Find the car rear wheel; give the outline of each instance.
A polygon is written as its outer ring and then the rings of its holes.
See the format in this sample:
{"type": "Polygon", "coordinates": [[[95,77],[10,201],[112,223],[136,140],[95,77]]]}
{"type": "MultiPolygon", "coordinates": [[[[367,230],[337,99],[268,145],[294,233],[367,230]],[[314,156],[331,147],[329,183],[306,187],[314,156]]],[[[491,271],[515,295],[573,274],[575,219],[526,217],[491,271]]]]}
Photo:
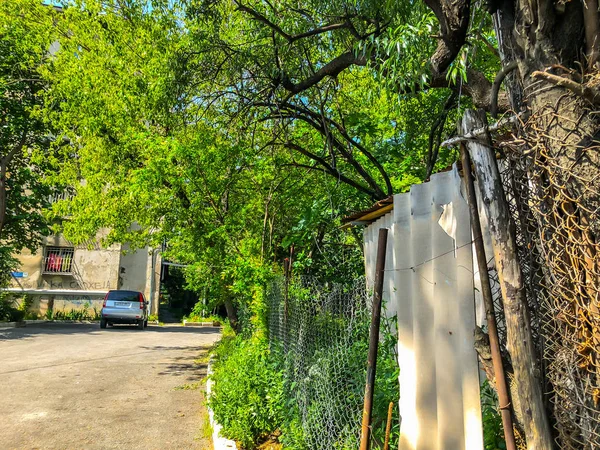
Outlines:
{"type": "Polygon", "coordinates": [[[101,319],[100,324],[101,329],[105,329],[107,326],[107,321],[105,319],[101,319]]]}
{"type": "Polygon", "coordinates": [[[144,321],[142,318],[140,321],[139,319],[138,325],[138,329],[139,329],[143,330],[144,328],[144,321]]]}
{"type": "Polygon", "coordinates": [[[145,329],[148,325],[148,320],[145,320],[144,323],[144,327],[145,329]]]}

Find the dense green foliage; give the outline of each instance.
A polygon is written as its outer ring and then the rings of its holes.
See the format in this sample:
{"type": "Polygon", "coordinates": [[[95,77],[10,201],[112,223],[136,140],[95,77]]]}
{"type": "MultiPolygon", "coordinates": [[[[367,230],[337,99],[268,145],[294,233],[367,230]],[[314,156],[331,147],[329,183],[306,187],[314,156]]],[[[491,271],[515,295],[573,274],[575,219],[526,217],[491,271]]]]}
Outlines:
{"type": "MultiPolygon", "coordinates": [[[[173,0],[64,0],[61,12],[33,0],[6,0],[0,7],[0,121],[0,156],[6,167],[0,179],[6,196],[6,213],[0,223],[0,282],[5,281],[14,262],[11,255],[25,247],[35,249],[50,224],[75,244],[86,244],[102,229],[109,230],[102,244],[127,241],[132,249],[148,246],[164,249],[163,258],[182,264],[187,287],[203,297],[192,318],[225,303],[232,326],[247,333],[223,340],[217,351],[213,408],[226,433],[250,448],[263,434],[279,429],[287,448],[303,448],[303,431],[294,408],[298,395],[285,377],[285,361],[269,353],[266,343],[264,285],[280,272],[285,258],[292,258],[294,273],[315,275],[326,282],[345,281],[363,272],[361,235],[339,229],[343,217],[393,193],[401,192],[457,160],[454,151],[439,147],[442,139],[454,133],[456,117],[471,103],[473,70],[480,72],[483,91],[490,88],[491,75],[498,69],[490,18],[480,4],[474,5],[466,46],[439,72],[429,59],[439,43],[434,16],[424,3],[332,0],[292,2],[173,0]],[[75,196],[49,205],[48,197],[59,186],[75,196]]],[[[382,435],[388,401],[395,401],[398,393],[393,336],[389,333],[382,344],[374,427],[378,440],[382,435]]],[[[348,396],[363,396],[367,321],[349,351],[348,396]]],[[[312,374],[326,373],[338,356],[334,347],[312,353],[312,374]]],[[[312,418],[323,405],[314,404],[312,418]]]]}
{"type": "Polygon", "coordinates": [[[43,106],[43,92],[48,83],[41,76],[42,68],[48,64],[48,52],[52,42],[50,29],[38,24],[49,13],[48,8],[36,3],[8,1],[0,3],[0,287],[9,281],[11,271],[17,267],[17,261],[11,256],[25,248],[36,250],[43,235],[49,233],[48,224],[40,212],[49,205],[49,196],[55,192],[48,179],[56,168],[56,152],[50,148],[52,127],[43,121],[39,111],[43,106]]]}
{"type": "MultiPolygon", "coordinates": [[[[73,200],[55,203],[49,218],[70,217],[55,227],[76,243],[87,242],[101,227],[111,230],[104,243],[128,241],[135,247],[166,244],[165,258],[188,265],[185,276],[190,287],[207,295],[210,306],[227,301],[240,307],[251,303],[257,286],[262,285],[294,247],[295,270],[337,280],[361,271],[360,241],[338,228],[342,216],[392,192],[402,191],[425,177],[436,149],[430,148],[429,127],[438,126],[434,143],[453,128],[436,120],[438,113],[447,118],[448,89],[393,94],[380,75],[392,66],[355,64],[334,78],[324,77],[296,92],[303,78],[311,79],[317,68],[341,52],[369,54],[392,61],[379,50],[388,41],[386,53],[393,52],[392,40],[406,50],[431,48],[431,17],[415,22],[425,10],[396,4],[330,2],[327,6],[310,4],[307,16],[283,9],[273,12],[266,5],[223,2],[161,1],[103,2],[71,2],[45,26],[61,45],[42,74],[51,88],[45,91],[45,119],[55,127],[61,142],[71,143],[59,153],[66,157],[54,181],[71,187],[77,194],[73,200]],[[339,29],[289,40],[287,36],[300,36],[314,26],[314,16],[323,14],[351,20],[339,29]],[[287,30],[283,35],[266,22],[273,20],[287,30]],[[256,21],[256,11],[267,19],[256,21]]],[[[436,167],[446,167],[457,155],[440,149],[436,167]]],[[[410,63],[417,68],[419,55],[411,53],[410,63]]],[[[421,64],[418,78],[429,69],[421,64]]],[[[11,0],[26,5],[29,0],[11,0]]]]}
{"type": "Polygon", "coordinates": [[[495,390],[490,385],[487,380],[482,384],[481,395],[482,409],[484,440],[484,446],[485,450],[501,450],[506,449],[506,444],[504,438],[502,419],[500,414],[498,398],[495,390]]]}
{"type": "Polygon", "coordinates": [[[9,294],[2,292],[0,295],[0,321],[17,322],[22,321],[25,317],[25,312],[16,305],[13,296],[9,294]]]}
{"type": "MultiPolygon", "coordinates": [[[[217,421],[223,426],[222,434],[241,443],[247,449],[251,449],[270,435],[277,435],[284,448],[292,450],[306,450],[315,442],[335,442],[334,448],[341,450],[353,450],[357,447],[366,376],[370,315],[365,305],[360,303],[360,297],[350,298],[356,294],[348,285],[346,302],[359,302],[352,314],[323,312],[320,306],[319,296],[326,296],[331,293],[327,288],[307,289],[298,281],[294,281],[289,291],[290,321],[294,321],[289,338],[293,342],[286,348],[275,330],[262,330],[259,324],[247,327],[243,333],[233,338],[226,329],[225,336],[215,351],[212,379],[216,386],[209,400],[217,421]],[[292,333],[301,329],[301,337],[292,333]]],[[[399,392],[397,356],[395,352],[396,337],[391,327],[395,320],[383,318],[377,365],[376,386],[374,396],[372,448],[382,448],[389,402],[397,404],[399,392]]],[[[399,434],[399,420],[396,408],[393,420],[391,443],[397,445],[399,434]]]]}
{"type": "Polygon", "coordinates": [[[271,357],[267,343],[264,339],[256,338],[249,339],[239,336],[225,336],[215,350],[216,359],[213,367],[214,373],[211,377],[215,383],[209,403],[218,421],[223,427],[223,435],[239,442],[247,449],[252,449],[259,438],[280,428],[286,413],[286,405],[284,401],[282,370],[271,357]]]}

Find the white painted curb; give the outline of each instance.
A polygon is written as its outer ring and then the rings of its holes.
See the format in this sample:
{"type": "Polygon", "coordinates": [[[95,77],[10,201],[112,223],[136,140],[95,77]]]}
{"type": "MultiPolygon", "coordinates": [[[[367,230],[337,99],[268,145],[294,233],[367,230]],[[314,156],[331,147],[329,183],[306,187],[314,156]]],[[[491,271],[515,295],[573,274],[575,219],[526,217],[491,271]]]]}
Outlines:
{"type": "MultiPolygon", "coordinates": [[[[237,447],[234,441],[224,438],[220,436],[220,432],[222,427],[215,421],[213,412],[208,406],[209,419],[213,432],[213,442],[214,450],[237,450],[237,447]]],[[[212,374],[212,357],[209,361],[207,372],[208,373],[208,377],[206,385],[207,399],[209,399],[213,383],[210,377],[212,374]]]]}

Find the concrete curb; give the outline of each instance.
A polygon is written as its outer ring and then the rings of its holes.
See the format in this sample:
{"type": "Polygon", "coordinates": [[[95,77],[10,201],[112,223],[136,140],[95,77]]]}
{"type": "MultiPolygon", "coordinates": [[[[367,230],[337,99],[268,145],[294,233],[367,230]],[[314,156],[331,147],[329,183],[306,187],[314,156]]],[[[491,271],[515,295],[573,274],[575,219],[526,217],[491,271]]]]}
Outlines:
{"type": "Polygon", "coordinates": [[[28,325],[33,325],[49,323],[55,323],[68,324],[72,323],[79,324],[96,324],[100,322],[97,320],[93,321],[87,320],[27,320],[19,322],[0,322],[0,329],[7,328],[16,328],[25,327],[28,325]]]}
{"type": "MultiPolygon", "coordinates": [[[[209,415],[209,419],[213,432],[213,442],[214,450],[237,450],[237,447],[234,441],[224,438],[220,436],[220,432],[222,427],[215,421],[213,411],[207,406],[208,411],[209,415]]],[[[207,370],[208,376],[206,384],[207,399],[209,398],[212,388],[213,382],[210,377],[212,374],[212,364],[213,358],[211,357],[209,361],[207,370]]]]}
{"type": "Polygon", "coordinates": [[[221,327],[221,324],[217,322],[192,322],[185,320],[183,320],[183,326],[190,326],[211,327],[221,327]]]}
{"type": "Polygon", "coordinates": [[[24,322],[34,324],[49,323],[68,323],[89,324],[96,324],[100,322],[99,320],[29,320],[24,322]]]}
{"type": "Polygon", "coordinates": [[[27,323],[23,322],[0,322],[0,329],[15,328],[21,327],[25,327],[27,323]]]}

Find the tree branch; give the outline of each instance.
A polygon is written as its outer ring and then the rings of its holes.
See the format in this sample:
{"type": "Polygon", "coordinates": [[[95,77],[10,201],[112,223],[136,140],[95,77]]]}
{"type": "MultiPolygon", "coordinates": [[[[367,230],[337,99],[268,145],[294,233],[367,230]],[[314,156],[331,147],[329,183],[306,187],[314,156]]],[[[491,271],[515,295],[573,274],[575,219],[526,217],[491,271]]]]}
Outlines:
{"type": "Polygon", "coordinates": [[[326,25],[325,26],[313,29],[306,32],[291,36],[290,37],[289,41],[292,42],[308,37],[320,34],[339,29],[350,28],[349,22],[347,21],[345,22],[337,23],[326,25]]]}
{"type": "Polygon", "coordinates": [[[331,175],[343,182],[368,195],[373,199],[380,199],[384,197],[379,195],[374,191],[342,174],[338,169],[334,169],[326,160],[312,153],[295,143],[291,142],[287,142],[282,145],[289,149],[294,150],[306,156],[319,164],[331,175]]]}
{"type": "Polygon", "coordinates": [[[250,15],[256,20],[266,25],[284,38],[290,43],[308,37],[344,28],[353,29],[354,27],[349,20],[345,20],[342,22],[330,24],[315,28],[305,32],[293,35],[286,32],[280,27],[265,16],[254,9],[242,4],[238,1],[234,0],[237,6],[237,10],[248,13],[250,15]]]}
{"type": "Polygon", "coordinates": [[[436,50],[430,59],[431,64],[434,73],[441,73],[445,71],[454,60],[460,51],[466,40],[469,23],[470,11],[470,0],[424,0],[425,4],[433,11],[440,25],[440,38],[436,50]]]}
{"type": "Polygon", "coordinates": [[[329,137],[329,143],[337,149],[347,163],[351,165],[373,190],[377,194],[376,198],[385,198],[386,195],[378,184],[363,166],[349,153],[341,142],[334,136],[328,134],[324,124],[319,124],[312,118],[304,115],[296,111],[294,115],[295,118],[303,121],[312,127],[327,139],[329,137]]]}
{"type": "Polygon", "coordinates": [[[266,17],[255,10],[246,6],[242,4],[239,1],[235,0],[234,1],[237,6],[238,11],[246,12],[258,21],[263,23],[283,37],[290,42],[291,39],[293,37],[284,31],[276,24],[267,19],[266,17]]]}
{"type": "Polygon", "coordinates": [[[428,158],[427,171],[425,179],[429,179],[435,167],[441,144],[441,138],[448,114],[456,105],[457,94],[454,90],[447,99],[441,113],[434,123],[430,132],[428,147],[428,158]]]}
{"type": "Polygon", "coordinates": [[[302,81],[297,83],[293,83],[286,74],[283,74],[281,81],[283,87],[292,94],[297,94],[315,85],[327,76],[334,78],[344,70],[353,65],[360,66],[365,66],[367,61],[364,56],[356,56],[353,52],[349,51],[340,55],[332,60],[312,75],[302,81]]]}
{"type": "Polygon", "coordinates": [[[319,115],[311,110],[287,102],[283,107],[292,109],[298,112],[300,112],[309,116],[316,120],[320,119],[337,129],[341,136],[349,143],[356,148],[367,157],[372,164],[377,168],[383,178],[386,185],[387,193],[389,195],[393,194],[393,189],[391,182],[387,173],[379,161],[361,144],[352,138],[348,133],[345,127],[329,117],[319,115]]]}
{"type": "Polygon", "coordinates": [[[535,79],[541,79],[557,86],[562,87],[585,99],[593,104],[600,104],[600,92],[598,89],[592,88],[563,77],[548,73],[548,72],[535,71],[530,75],[535,79]]]}
{"type": "Polygon", "coordinates": [[[498,96],[500,87],[504,79],[509,73],[518,68],[518,64],[516,60],[510,62],[505,66],[498,72],[492,85],[491,100],[491,105],[490,112],[493,118],[497,118],[498,108],[498,96]]]}

